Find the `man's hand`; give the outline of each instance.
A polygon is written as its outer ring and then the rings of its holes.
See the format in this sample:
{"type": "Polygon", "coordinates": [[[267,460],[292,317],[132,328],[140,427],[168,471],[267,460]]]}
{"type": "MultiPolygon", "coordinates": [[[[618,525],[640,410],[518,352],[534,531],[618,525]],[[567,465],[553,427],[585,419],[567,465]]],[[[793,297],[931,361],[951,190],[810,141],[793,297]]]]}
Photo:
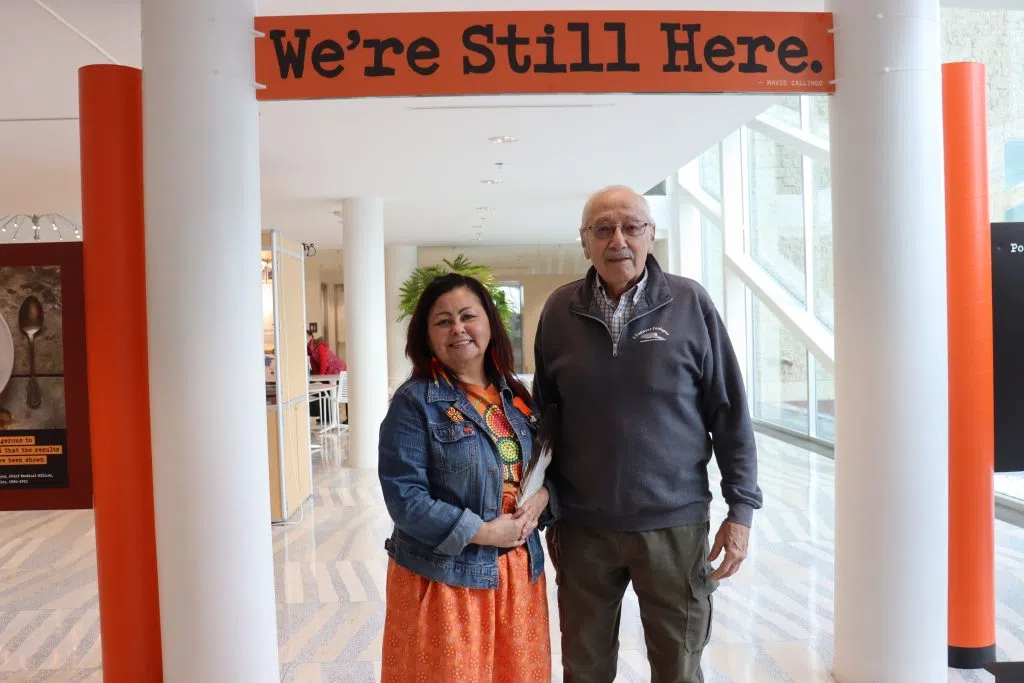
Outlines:
{"type": "Polygon", "coordinates": [[[745,526],[725,519],[718,531],[708,559],[709,562],[714,562],[725,550],[725,558],[716,570],[711,574],[710,579],[716,581],[731,577],[738,571],[746,556],[750,529],[745,526]]]}
{"type": "Polygon", "coordinates": [[[520,508],[516,510],[513,515],[513,519],[520,519],[525,518],[529,521],[524,529],[523,541],[530,534],[537,525],[540,516],[543,512],[549,501],[549,493],[546,487],[542,486],[538,491],[522,504],[520,508]]]}

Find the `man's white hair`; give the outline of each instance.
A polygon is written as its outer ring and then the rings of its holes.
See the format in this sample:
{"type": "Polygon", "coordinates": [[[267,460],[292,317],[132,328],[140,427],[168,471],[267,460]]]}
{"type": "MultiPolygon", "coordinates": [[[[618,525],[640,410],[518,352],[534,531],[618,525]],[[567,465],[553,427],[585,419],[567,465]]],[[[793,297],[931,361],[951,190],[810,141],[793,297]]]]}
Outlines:
{"type": "Polygon", "coordinates": [[[653,222],[649,203],[645,197],[627,185],[610,185],[600,189],[589,197],[584,206],[582,212],[580,230],[587,228],[587,220],[595,203],[606,195],[613,193],[628,193],[640,199],[646,218],[653,222]]]}

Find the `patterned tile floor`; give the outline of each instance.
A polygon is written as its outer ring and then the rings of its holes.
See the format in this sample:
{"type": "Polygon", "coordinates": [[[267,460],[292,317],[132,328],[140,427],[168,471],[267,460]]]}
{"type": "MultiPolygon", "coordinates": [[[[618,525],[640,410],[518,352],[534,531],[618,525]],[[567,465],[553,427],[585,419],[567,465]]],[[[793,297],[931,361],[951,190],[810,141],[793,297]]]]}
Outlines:
{"type": "MultiPolygon", "coordinates": [[[[756,515],[750,557],[741,572],[717,592],[714,636],[704,656],[707,683],[790,682],[830,681],[833,626],[833,466],[829,460],[766,437],[760,437],[762,486],[766,492],[766,507],[756,515]]],[[[391,529],[374,473],[343,468],[344,444],[333,436],[324,443],[324,458],[315,455],[317,492],[295,524],[273,529],[282,681],[289,683],[373,682],[379,674],[385,564],[382,542],[391,529]]],[[[0,513],[0,681],[11,683],[102,683],[92,517],[90,512],[52,512],[48,513],[0,513]]],[[[997,523],[998,642],[1000,659],[1024,659],[1024,530],[997,523]]],[[[629,591],[622,621],[619,682],[649,681],[636,598],[629,591]]],[[[949,681],[993,681],[990,675],[949,671],[949,681]]],[[[558,652],[557,614],[552,608],[552,644],[558,652]]],[[[554,581],[549,579],[550,601],[554,607],[554,581]]],[[[715,525],[725,512],[714,506],[715,525]]]]}

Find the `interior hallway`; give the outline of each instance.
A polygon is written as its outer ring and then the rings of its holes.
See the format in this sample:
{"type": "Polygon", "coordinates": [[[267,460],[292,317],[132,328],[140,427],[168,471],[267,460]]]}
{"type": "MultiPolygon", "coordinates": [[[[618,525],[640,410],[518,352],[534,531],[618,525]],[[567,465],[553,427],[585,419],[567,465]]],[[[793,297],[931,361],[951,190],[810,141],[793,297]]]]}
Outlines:
{"type": "MultiPolygon", "coordinates": [[[[707,683],[794,682],[829,681],[833,625],[833,465],[828,459],[764,436],[759,436],[765,509],[756,513],[750,555],[742,570],[716,593],[714,634],[704,658],[707,683]]],[[[284,683],[371,682],[378,678],[386,559],[382,545],[391,528],[373,472],[343,468],[344,444],[336,437],[327,437],[323,459],[315,453],[316,495],[291,526],[274,527],[279,639],[284,683]]],[[[0,681],[15,683],[102,683],[92,513],[84,512],[0,513],[0,681]]],[[[1024,659],[1024,531],[997,521],[998,657],[1024,659]]],[[[630,591],[623,615],[619,681],[649,681],[636,599],[630,591]]],[[[553,571],[548,567],[553,649],[558,650],[553,571]]],[[[992,681],[988,674],[950,672],[949,681],[992,681]]],[[[725,514],[718,504],[713,511],[713,529],[725,514]]],[[[884,561],[885,549],[879,548],[879,561],[884,561]]]]}

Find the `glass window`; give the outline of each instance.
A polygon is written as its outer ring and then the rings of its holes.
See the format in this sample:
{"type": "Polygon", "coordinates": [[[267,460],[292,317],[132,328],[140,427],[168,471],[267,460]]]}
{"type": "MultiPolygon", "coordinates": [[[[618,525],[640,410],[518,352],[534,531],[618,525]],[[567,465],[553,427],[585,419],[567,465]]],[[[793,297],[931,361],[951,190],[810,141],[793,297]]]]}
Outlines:
{"type": "Polygon", "coordinates": [[[802,155],[757,132],[747,129],[749,137],[748,154],[750,231],[751,237],[751,255],[757,261],[800,301],[806,303],[806,277],[803,199],[803,170],[802,155]]]}
{"type": "Polygon", "coordinates": [[[788,330],[782,326],[773,312],[755,296],[753,300],[752,320],[753,360],[753,414],[757,418],[805,434],[809,433],[808,388],[808,355],[806,347],[788,330]]]}
{"type": "Polygon", "coordinates": [[[827,140],[829,139],[829,97],[822,95],[815,95],[813,96],[808,96],[809,104],[810,132],[817,137],[827,140]]]}
{"type": "Polygon", "coordinates": [[[523,287],[521,283],[501,283],[497,285],[498,289],[504,293],[506,303],[510,311],[510,335],[514,353],[515,363],[514,373],[525,373],[524,360],[523,327],[522,313],[523,295],[523,287]]]}
{"type": "Polygon", "coordinates": [[[815,371],[816,409],[816,437],[831,442],[835,442],[835,384],[834,377],[821,364],[818,360],[814,357],[815,371]]]}
{"type": "Polygon", "coordinates": [[[785,96],[780,104],[774,105],[766,111],[766,115],[771,118],[777,121],[797,129],[801,128],[800,96],[785,96]]]}
{"type": "Polygon", "coordinates": [[[723,236],[721,230],[704,216],[701,217],[702,261],[703,286],[709,293],[720,313],[724,311],[724,282],[723,259],[723,236]]]}
{"type": "Polygon", "coordinates": [[[722,192],[721,189],[721,166],[720,145],[716,143],[699,157],[699,179],[701,188],[717,200],[721,201],[722,192]]]}
{"type": "Polygon", "coordinates": [[[1010,140],[1005,143],[1004,151],[1005,173],[1005,187],[1008,189],[1024,182],[1024,140],[1010,140]]]}
{"type": "Polygon", "coordinates": [[[832,212],[830,170],[827,164],[812,161],[812,190],[813,222],[812,226],[813,244],[814,298],[814,312],[818,319],[830,329],[834,327],[833,233],[832,226],[832,212]]]}
{"type": "Polygon", "coordinates": [[[994,475],[994,487],[996,494],[1007,496],[1024,502],[1024,473],[999,473],[994,475]]]}

